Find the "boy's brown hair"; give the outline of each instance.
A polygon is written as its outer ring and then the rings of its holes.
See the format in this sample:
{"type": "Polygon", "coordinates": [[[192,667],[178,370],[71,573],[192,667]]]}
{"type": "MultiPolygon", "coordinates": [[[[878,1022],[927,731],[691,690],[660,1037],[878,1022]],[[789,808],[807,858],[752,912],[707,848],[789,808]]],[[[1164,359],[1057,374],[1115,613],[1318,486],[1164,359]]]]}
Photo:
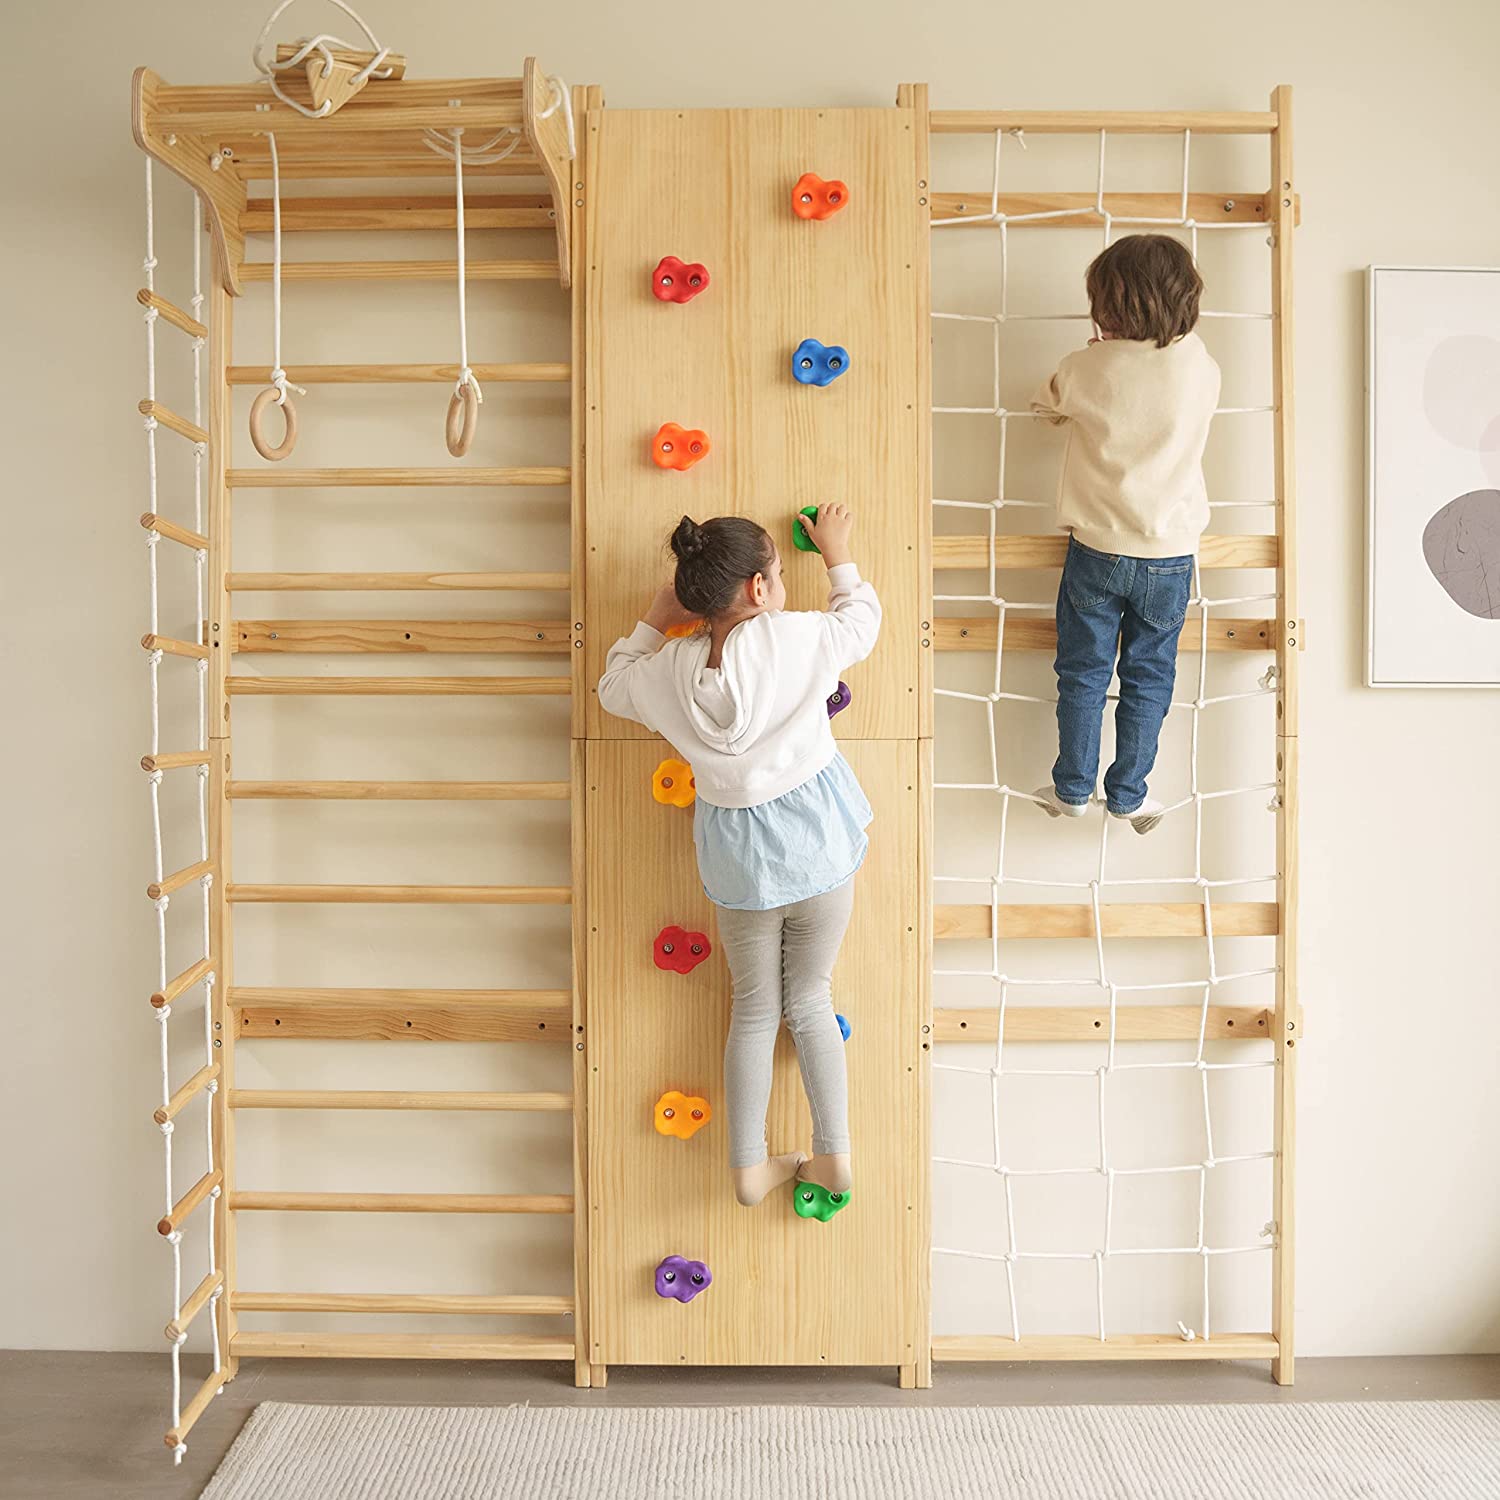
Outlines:
{"type": "Polygon", "coordinates": [[[1151,342],[1161,348],[1192,331],[1199,318],[1199,304],[1204,285],[1187,248],[1176,240],[1161,234],[1128,235],[1108,246],[1087,268],[1086,285],[1093,320],[1100,330],[1122,339],[1151,342]]]}

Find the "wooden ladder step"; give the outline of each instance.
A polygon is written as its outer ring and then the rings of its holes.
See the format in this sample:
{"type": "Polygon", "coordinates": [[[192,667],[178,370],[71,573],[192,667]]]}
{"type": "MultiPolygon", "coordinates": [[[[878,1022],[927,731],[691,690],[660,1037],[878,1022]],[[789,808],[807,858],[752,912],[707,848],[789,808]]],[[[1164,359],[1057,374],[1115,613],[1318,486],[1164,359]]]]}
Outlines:
{"type": "Polygon", "coordinates": [[[152,419],[159,425],[196,444],[206,445],[208,441],[207,431],[158,401],[143,398],[138,404],[138,410],[142,415],[152,419]]]}
{"type": "Polygon", "coordinates": [[[384,1091],[269,1090],[230,1089],[226,1100],[230,1109],[391,1110],[395,1111],[562,1112],[572,1110],[572,1095],[561,1092],[511,1092],[444,1091],[440,1092],[384,1091]]]}
{"type": "MultiPolygon", "coordinates": [[[[1274,1012],[1262,1006],[1209,1006],[1206,1022],[1198,1005],[1154,1006],[1131,1004],[1116,1007],[1115,1038],[1121,1042],[1156,1041],[1197,1041],[1201,1027],[1206,1041],[1265,1041],[1273,1035],[1274,1012]]],[[[1005,1042],[1063,1042],[1106,1041],[1110,1034],[1109,1006],[1096,1004],[1032,1007],[1007,1005],[1004,1030],[1005,1042]]],[[[933,1039],[940,1042],[994,1043],[999,1033],[998,1006],[983,1010],[935,1009],[933,1039]]]]}
{"type": "MultiPolygon", "coordinates": [[[[319,261],[282,263],[282,281],[421,280],[447,281],[456,279],[456,261],[451,258],[442,260],[343,261],[319,261]]],[[[538,280],[559,283],[558,265],[555,259],[470,259],[465,264],[466,279],[472,281],[538,280]]],[[[239,279],[245,283],[269,283],[273,276],[270,262],[242,262],[239,267],[239,279]]]]}
{"type": "MultiPolygon", "coordinates": [[[[1205,907],[1201,901],[1180,903],[1124,902],[1101,904],[1100,911],[1104,938],[1206,938],[1205,907]]],[[[1093,939],[1094,931],[1093,911],[1089,903],[1003,904],[998,907],[1001,939],[1093,939]]],[[[1215,902],[1211,905],[1214,938],[1275,936],[1278,929],[1278,908],[1275,902],[1215,902]]],[[[934,939],[988,940],[992,935],[990,906],[974,905],[939,905],[934,908],[934,939]]]]}
{"type": "MultiPolygon", "coordinates": [[[[438,363],[397,363],[393,364],[323,364],[286,367],[287,377],[293,385],[430,383],[455,383],[458,377],[459,365],[438,363]]],[[[470,367],[481,384],[534,382],[543,383],[561,383],[571,380],[571,366],[566,362],[474,364],[470,367]]],[[[226,372],[229,385],[267,385],[268,365],[231,365],[226,372]]]]}
{"type": "Polygon", "coordinates": [[[316,781],[231,781],[226,784],[226,795],[231,799],[250,800],[471,801],[569,800],[571,788],[568,782],[316,781]]]}
{"type": "Polygon", "coordinates": [[[226,482],[231,489],[264,488],[355,487],[533,487],[566,486],[570,481],[570,471],[566,466],[458,467],[404,467],[280,469],[270,466],[227,470],[226,482]]]}
{"type": "MultiPolygon", "coordinates": [[[[1272,620],[1209,616],[1207,630],[1207,649],[1211,652],[1247,652],[1275,650],[1277,637],[1272,620]]],[[[933,644],[938,651],[993,651],[996,645],[997,616],[981,617],[943,617],[933,621],[933,644]]],[[[1030,613],[1011,612],[1006,615],[1004,642],[1005,649],[1054,651],[1056,646],[1056,622],[1030,613]]],[[[1178,648],[1180,653],[1198,652],[1205,636],[1202,621],[1196,610],[1190,610],[1179,637],[1178,648]]]]}
{"type": "Polygon", "coordinates": [[[208,338],[208,329],[200,320],[149,288],[140,288],[137,293],[137,301],[146,308],[155,310],[161,318],[191,337],[204,339],[208,338]]]}
{"type": "Polygon", "coordinates": [[[233,1336],[229,1350],[234,1357],[349,1358],[443,1360],[573,1360],[575,1342],[569,1337],[518,1334],[500,1335],[468,1334],[289,1333],[240,1331],[233,1336]]]}
{"type": "Polygon", "coordinates": [[[231,903],[250,904],[426,904],[567,905],[573,899],[570,886],[450,885],[228,884],[224,898],[231,903]]]}
{"type": "MultiPolygon", "coordinates": [[[[1199,557],[1200,566],[1205,569],[1227,568],[1260,569],[1277,567],[1280,559],[1280,541],[1274,534],[1231,535],[1212,533],[1202,536],[1199,557]]],[[[998,569],[1035,569],[1060,568],[1065,560],[1068,538],[1063,535],[1002,535],[995,538],[995,560],[998,569]]],[[[987,534],[933,536],[933,566],[935,570],[988,569],[989,541],[987,534]]]]}
{"type": "Polygon", "coordinates": [[[504,1194],[235,1191],[228,1195],[228,1207],[233,1211],[400,1213],[453,1214],[572,1214],[574,1203],[572,1194],[504,1194]]]}
{"type": "Polygon", "coordinates": [[[488,676],[448,677],[414,676],[388,677],[325,677],[321,676],[263,677],[240,675],[226,678],[226,692],[233,696],[567,696],[572,688],[568,678],[534,676],[512,677],[488,676]]]}
{"type": "Polygon", "coordinates": [[[1138,1360],[1145,1356],[1171,1360],[1263,1360],[1276,1357],[1280,1347],[1275,1335],[1267,1333],[1216,1333],[1210,1338],[1185,1339],[1176,1334],[1116,1334],[1103,1341],[1091,1335],[1034,1335],[1015,1340],[1003,1335],[942,1335],[932,1338],[934,1361],[1096,1361],[1138,1360]]]}
{"type": "MultiPolygon", "coordinates": [[[[285,233],[411,230],[455,230],[456,210],[452,196],[359,196],[324,198],[282,196],[280,229],[285,233]]],[[[545,194],[465,194],[465,231],[555,228],[556,218],[550,197],[545,194]]],[[[240,228],[244,234],[271,233],[273,226],[270,198],[251,199],[240,215],[240,228]]],[[[285,114],[278,116],[278,135],[284,127],[285,114]]],[[[317,122],[326,127],[337,119],[317,122]]]]}
{"type": "Polygon", "coordinates": [[[567,621],[471,620],[406,619],[312,620],[298,619],[234,620],[230,635],[233,653],[374,654],[568,654],[572,637],[567,621]]]}
{"type": "Polygon", "coordinates": [[[386,1040],[489,1042],[567,1042],[572,1031],[571,996],[568,990],[456,990],[450,989],[229,987],[226,1001],[238,1019],[237,1036],[260,1039],[386,1040]]]}
{"type": "Polygon", "coordinates": [[[572,1296],[518,1294],[496,1295],[234,1292],[229,1301],[236,1312],[288,1312],[424,1314],[480,1316],[570,1316],[575,1310],[572,1296]]]}
{"type": "Polygon", "coordinates": [[[571,586],[571,576],[565,572],[483,572],[459,573],[377,572],[233,572],[226,574],[226,588],[232,592],[317,591],[341,592],[498,591],[567,591],[571,586]]]}

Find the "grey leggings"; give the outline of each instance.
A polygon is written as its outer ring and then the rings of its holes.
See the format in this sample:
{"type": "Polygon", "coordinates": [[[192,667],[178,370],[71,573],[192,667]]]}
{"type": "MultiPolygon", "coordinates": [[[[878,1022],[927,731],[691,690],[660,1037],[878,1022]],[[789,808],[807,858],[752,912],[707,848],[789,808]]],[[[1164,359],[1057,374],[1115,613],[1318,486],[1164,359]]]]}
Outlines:
{"type": "Polygon", "coordinates": [[[783,1015],[793,1039],[813,1121],[813,1151],[821,1155],[850,1152],[844,1043],[831,1000],[831,973],[852,913],[853,878],[831,891],[796,904],[760,911],[717,909],[719,933],[733,981],[733,1006],[725,1053],[725,1089],[732,1168],[752,1167],[767,1159],[765,1123],[772,1083],[774,1047],[783,1015]]]}

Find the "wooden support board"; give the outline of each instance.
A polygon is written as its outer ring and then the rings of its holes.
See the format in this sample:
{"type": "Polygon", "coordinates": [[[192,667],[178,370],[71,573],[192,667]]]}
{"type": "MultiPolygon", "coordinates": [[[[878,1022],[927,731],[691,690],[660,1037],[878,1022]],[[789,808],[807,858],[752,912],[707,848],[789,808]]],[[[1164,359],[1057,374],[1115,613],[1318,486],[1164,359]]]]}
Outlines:
{"type": "MultiPolygon", "coordinates": [[[[580,610],[585,707],[574,728],[587,740],[583,792],[587,925],[587,1229],[589,1250],[587,1360],[596,1385],[609,1364],[889,1364],[915,1383],[928,1367],[924,1022],[921,750],[929,594],[926,115],[913,97],[894,110],[587,112],[577,287],[585,316],[581,403],[585,410],[580,610]],[[751,1211],[732,1198],[725,1122],[718,1118],[689,1142],[659,1136],[651,1121],[657,1096],[675,1087],[722,1104],[722,1055],[730,1008],[730,980],[721,952],[686,977],[655,968],[652,940],[670,922],[718,935],[695,869],[691,814],[653,801],[650,773],[669,748],[642,728],[603,713],[593,692],[611,643],[629,630],[667,572],[662,543],[680,516],[749,515],[768,528],[782,551],[791,608],[825,608],[827,577],[819,559],[791,547],[791,517],[802,505],[845,498],[856,508],[855,557],[879,591],[886,615],[876,655],[848,673],[855,701],[834,725],[877,814],[835,983],[835,1003],[855,1026],[848,1054],[857,1182],[849,1208],[828,1224],[796,1218],[785,1188],[751,1211]],[[706,430],[713,452],[685,473],[659,471],[648,458],[651,436],[667,420],[706,430]],[[668,253],[706,264],[712,285],[688,305],[661,304],[650,294],[650,271],[668,253]],[[824,223],[801,221],[791,212],[791,186],[807,170],[850,184],[849,208],[824,223]],[[850,372],[825,389],[792,380],[791,352],[807,336],[850,349],[850,372]],[[655,1296],[654,1266],[670,1253],[706,1260],[714,1285],[687,1306],[655,1296]],[[664,166],[692,191],[661,192],[664,166]]],[[[768,1125],[772,1150],[810,1149],[810,1123],[792,1048],[782,1036],[768,1125]]]]}

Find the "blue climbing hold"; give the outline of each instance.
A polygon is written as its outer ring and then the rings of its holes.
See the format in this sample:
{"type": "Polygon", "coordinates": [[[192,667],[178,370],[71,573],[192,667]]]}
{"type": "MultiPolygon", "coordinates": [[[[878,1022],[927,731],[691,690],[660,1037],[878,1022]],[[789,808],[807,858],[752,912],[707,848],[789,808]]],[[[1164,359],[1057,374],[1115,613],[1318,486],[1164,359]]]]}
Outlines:
{"type": "Polygon", "coordinates": [[[836,1013],[836,1019],[844,1041],[847,1042],[850,1038],[852,1034],[852,1026],[849,1020],[841,1014],[836,1013]]]}
{"type": "Polygon", "coordinates": [[[800,343],[792,357],[792,375],[800,383],[826,387],[846,371],[849,365],[849,352],[841,346],[825,346],[818,340],[809,338],[800,343]]]}

